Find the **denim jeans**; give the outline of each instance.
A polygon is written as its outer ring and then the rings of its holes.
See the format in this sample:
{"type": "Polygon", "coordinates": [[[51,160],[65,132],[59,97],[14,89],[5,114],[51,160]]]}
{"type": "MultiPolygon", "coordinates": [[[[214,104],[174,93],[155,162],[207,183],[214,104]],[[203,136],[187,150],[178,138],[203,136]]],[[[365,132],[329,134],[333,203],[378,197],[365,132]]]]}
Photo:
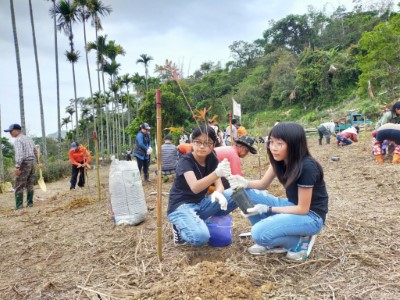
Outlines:
{"type": "Polygon", "coordinates": [[[229,189],[223,193],[228,202],[227,210],[221,210],[218,202],[211,203],[211,195],[207,196],[197,204],[192,203],[182,204],[171,213],[168,216],[168,220],[180,230],[181,237],[190,244],[197,247],[201,246],[207,243],[210,237],[208,228],[204,220],[211,216],[220,216],[227,215],[235,209],[237,208],[236,203],[231,199],[232,191],[233,190],[229,189]]]}
{"type": "Polygon", "coordinates": [[[343,142],[344,144],[344,146],[352,144],[352,141],[350,139],[346,139],[339,135],[337,136],[336,137],[338,143],[343,142]]]}
{"type": "MultiPolygon", "coordinates": [[[[252,238],[256,243],[265,247],[282,247],[289,250],[295,250],[301,236],[314,235],[318,233],[323,228],[323,221],[321,217],[310,210],[306,215],[290,214],[278,213],[267,217],[267,214],[263,214],[247,217],[253,225],[251,231],[252,238]]],[[[249,196],[255,204],[262,204],[274,207],[294,206],[294,204],[290,202],[285,198],[279,198],[269,194],[265,191],[250,189],[245,189],[249,196]]]]}

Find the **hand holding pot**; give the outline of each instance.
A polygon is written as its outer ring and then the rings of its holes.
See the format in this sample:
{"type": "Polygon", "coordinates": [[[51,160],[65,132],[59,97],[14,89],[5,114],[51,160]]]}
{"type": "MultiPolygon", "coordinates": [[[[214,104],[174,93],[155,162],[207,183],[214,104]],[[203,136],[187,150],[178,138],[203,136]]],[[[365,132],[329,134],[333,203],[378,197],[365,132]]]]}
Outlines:
{"type": "Polygon", "coordinates": [[[231,170],[230,163],[226,158],[221,162],[220,162],[215,170],[216,175],[219,177],[227,177],[231,175],[231,170]]]}

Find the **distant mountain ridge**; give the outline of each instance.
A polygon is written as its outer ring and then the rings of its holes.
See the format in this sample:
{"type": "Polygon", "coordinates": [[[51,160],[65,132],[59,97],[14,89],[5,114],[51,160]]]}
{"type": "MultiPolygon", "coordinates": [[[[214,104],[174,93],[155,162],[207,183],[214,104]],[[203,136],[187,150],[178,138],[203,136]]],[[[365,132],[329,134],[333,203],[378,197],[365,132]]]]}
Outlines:
{"type": "MultiPolygon", "coordinates": [[[[47,138],[52,138],[57,139],[58,137],[58,132],[54,132],[54,133],[49,134],[48,133],[47,138]]],[[[67,132],[62,130],[61,131],[61,138],[65,138],[67,132]]]]}

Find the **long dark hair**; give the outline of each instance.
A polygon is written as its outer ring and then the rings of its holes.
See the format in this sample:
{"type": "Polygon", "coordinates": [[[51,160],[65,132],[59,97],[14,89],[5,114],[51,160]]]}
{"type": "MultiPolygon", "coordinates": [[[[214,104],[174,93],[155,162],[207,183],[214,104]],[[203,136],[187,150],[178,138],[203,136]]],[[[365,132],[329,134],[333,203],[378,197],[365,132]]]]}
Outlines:
{"type": "MultiPolygon", "coordinates": [[[[192,141],[196,139],[198,137],[204,134],[207,136],[207,139],[211,139],[213,142],[215,147],[215,145],[217,140],[217,136],[215,130],[211,127],[206,125],[203,125],[193,128],[192,135],[192,141]]],[[[218,160],[215,152],[214,150],[207,156],[206,161],[206,167],[205,165],[206,170],[206,174],[208,174],[214,171],[218,162],[218,160]],[[214,161],[214,163],[211,162],[214,161]]]]}
{"type": "MultiPolygon", "coordinates": [[[[280,122],[272,128],[268,137],[269,141],[271,137],[283,140],[287,145],[288,157],[286,166],[284,161],[276,161],[273,157],[271,150],[267,147],[267,151],[269,158],[271,164],[279,181],[287,188],[298,179],[301,174],[303,159],[307,156],[311,156],[308,149],[306,135],[303,127],[297,123],[291,122],[280,122]]],[[[316,163],[321,173],[322,178],[323,180],[323,171],[321,166],[318,162],[314,160],[316,163]]]]}
{"type": "Polygon", "coordinates": [[[217,136],[215,130],[211,127],[206,125],[202,125],[199,127],[194,127],[193,129],[192,136],[192,140],[194,140],[195,139],[203,134],[207,135],[214,143],[214,145],[217,140],[217,136]]]}
{"type": "Polygon", "coordinates": [[[396,115],[397,115],[396,113],[396,109],[400,109],[400,101],[398,101],[394,104],[393,105],[391,109],[392,112],[396,115]]]}

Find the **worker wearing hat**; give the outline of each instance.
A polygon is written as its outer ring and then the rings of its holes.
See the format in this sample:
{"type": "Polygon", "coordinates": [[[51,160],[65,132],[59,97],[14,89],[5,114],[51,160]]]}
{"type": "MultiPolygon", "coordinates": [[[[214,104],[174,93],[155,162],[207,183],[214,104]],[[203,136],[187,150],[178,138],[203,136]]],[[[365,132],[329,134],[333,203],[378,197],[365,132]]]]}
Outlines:
{"type": "Polygon", "coordinates": [[[72,165],[72,174],[70,182],[70,190],[74,190],[76,186],[77,180],[78,179],[78,187],[84,188],[85,182],[85,169],[90,167],[91,156],[89,151],[85,147],[81,145],[77,142],[72,142],[70,147],[69,154],[69,158],[72,165]],[[79,180],[78,178],[79,173],[79,180]]]}
{"type": "Polygon", "coordinates": [[[136,136],[136,140],[134,150],[134,155],[136,159],[140,174],[143,168],[144,178],[146,182],[150,182],[149,175],[149,169],[151,158],[152,151],[150,135],[150,130],[151,128],[148,123],[143,123],[140,125],[140,129],[136,136]]]}
{"type": "MultiPolygon", "coordinates": [[[[257,154],[257,149],[253,146],[255,141],[253,137],[247,136],[241,136],[234,142],[237,143],[233,146],[228,146],[218,147],[214,149],[217,155],[218,160],[221,161],[226,157],[230,163],[232,175],[238,175],[243,176],[241,168],[241,159],[247,156],[249,152],[253,154],[257,154]]],[[[223,177],[223,183],[225,188],[229,188],[229,184],[223,177]]]]}
{"type": "MultiPolygon", "coordinates": [[[[27,207],[33,207],[34,184],[35,164],[38,160],[37,151],[34,143],[31,138],[26,136],[21,133],[22,127],[18,124],[11,124],[8,129],[4,130],[4,132],[10,132],[11,137],[15,138],[14,146],[15,154],[15,173],[16,177],[14,186],[15,192],[16,209],[20,209],[23,208],[23,194],[25,188],[27,192],[27,207]]],[[[41,167],[40,163],[38,166],[41,167]]]]}

